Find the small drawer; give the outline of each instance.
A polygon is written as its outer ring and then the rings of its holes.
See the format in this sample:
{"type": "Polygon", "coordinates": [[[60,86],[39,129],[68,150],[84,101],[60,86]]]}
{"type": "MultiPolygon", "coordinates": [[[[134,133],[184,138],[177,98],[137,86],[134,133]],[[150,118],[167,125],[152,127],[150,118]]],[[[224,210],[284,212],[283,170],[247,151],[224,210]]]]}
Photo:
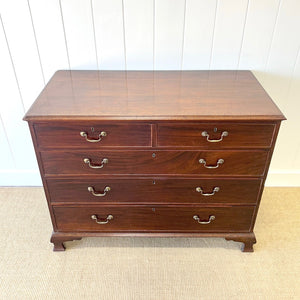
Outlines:
{"type": "Polygon", "coordinates": [[[95,206],[81,207],[64,207],[54,206],[53,209],[57,226],[59,231],[92,231],[99,232],[124,231],[137,232],[141,231],[192,232],[249,232],[254,210],[254,206],[233,207],[208,207],[204,208],[198,207],[167,207],[145,206],[99,207],[95,206]]]}
{"type": "Polygon", "coordinates": [[[151,146],[151,128],[150,124],[116,124],[94,123],[54,123],[39,123],[34,125],[35,135],[36,133],[37,143],[40,148],[57,148],[61,147],[66,148],[78,147],[83,148],[95,149],[107,146],[119,147],[124,146],[151,146]]]}
{"type": "Polygon", "coordinates": [[[231,204],[256,205],[257,199],[261,183],[260,179],[193,179],[181,179],[147,178],[143,179],[139,178],[128,179],[96,178],[93,177],[88,179],[47,179],[47,184],[51,202],[54,203],[96,203],[100,204],[143,203],[162,203],[185,204],[231,204]]]}
{"type": "Polygon", "coordinates": [[[224,176],[262,176],[265,171],[265,163],[269,152],[260,150],[246,151],[217,150],[205,151],[158,151],[142,150],[120,151],[122,150],[104,151],[74,150],[72,151],[42,151],[41,155],[43,163],[43,168],[46,175],[83,175],[87,174],[102,175],[150,175],[154,174],[161,175],[189,175],[224,176]]]}
{"type": "Polygon", "coordinates": [[[219,124],[209,123],[196,123],[194,124],[158,124],[158,133],[157,142],[158,146],[194,147],[215,148],[215,149],[222,148],[270,148],[275,127],[275,124],[239,124],[223,123],[219,124]]]}

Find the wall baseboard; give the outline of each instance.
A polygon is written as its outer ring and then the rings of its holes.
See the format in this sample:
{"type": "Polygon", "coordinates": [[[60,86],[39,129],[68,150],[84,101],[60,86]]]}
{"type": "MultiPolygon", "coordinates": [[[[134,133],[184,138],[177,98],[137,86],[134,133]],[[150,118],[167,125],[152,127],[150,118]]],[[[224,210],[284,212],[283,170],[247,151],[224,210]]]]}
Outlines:
{"type": "Polygon", "coordinates": [[[42,182],[41,177],[39,171],[34,169],[32,170],[17,170],[13,169],[15,170],[0,170],[0,186],[42,186],[42,182]]]}
{"type": "Polygon", "coordinates": [[[267,176],[265,186],[272,187],[278,186],[285,187],[300,187],[300,170],[270,170],[267,176]]]}
{"type": "MultiPolygon", "coordinates": [[[[42,186],[41,178],[38,170],[0,170],[0,186],[42,186]]],[[[269,187],[281,186],[284,187],[300,186],[300,170],[270,170],[265,185],[269,187]]]]}

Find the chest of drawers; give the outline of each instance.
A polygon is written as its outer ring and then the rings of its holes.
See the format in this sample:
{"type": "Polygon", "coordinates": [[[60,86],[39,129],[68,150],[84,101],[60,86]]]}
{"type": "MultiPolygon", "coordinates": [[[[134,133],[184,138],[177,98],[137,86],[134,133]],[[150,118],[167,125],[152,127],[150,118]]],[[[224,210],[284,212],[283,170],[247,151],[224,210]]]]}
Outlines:
{"type": "Polygon", "coordinates": [[[220,237],[244,243],[243,251],[253,251],[253,245],[256,241],[253,230],[266,177],[280,124],[284,117],[254,77],[250,71],[57,71],[23,119],[28,120],[53,225],[52,241],[55,251],[65,250],[63,242],[93,236],[211,237],[220,237]]]}

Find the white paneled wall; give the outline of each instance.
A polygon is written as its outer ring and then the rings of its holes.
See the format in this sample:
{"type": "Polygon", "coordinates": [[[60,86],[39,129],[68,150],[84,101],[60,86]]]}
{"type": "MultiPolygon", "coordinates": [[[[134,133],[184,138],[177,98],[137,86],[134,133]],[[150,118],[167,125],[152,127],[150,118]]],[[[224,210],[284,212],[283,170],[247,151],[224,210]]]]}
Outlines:
{"type": "Polygon", "coordinates": [[[268,185],[300,185],[300,53],[300,0],[294,0],[108,0],[1,0],[0,6],[0,185],[40,185],[41,183],[27,124],[21,120],[23,115],[56,70],[61,69],[146,70],[159,69],[163,70],[218,69],[251,69],[267,91],[284,113],[288,119],[282,126],[267,182],[268,185]]]}

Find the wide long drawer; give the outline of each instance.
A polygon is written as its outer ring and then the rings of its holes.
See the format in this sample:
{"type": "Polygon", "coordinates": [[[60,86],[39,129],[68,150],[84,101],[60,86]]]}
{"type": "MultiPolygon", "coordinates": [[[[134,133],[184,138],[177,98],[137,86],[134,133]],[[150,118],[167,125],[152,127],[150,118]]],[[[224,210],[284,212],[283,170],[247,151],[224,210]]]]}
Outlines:
{"type": "Polygon", "coordinates": [[[176,175],[193,174],[212,176],[232,176],[236,175],[245,176],[260,176],[264,174],[268,151],[216,151],[166,151],[162,150],[152,151],[147,150],[129,151],[87,151],[73,151],[42,151],[41,153],[43,164],[43,168],[46,175],[53,174],[83,175],[84,174],[96,174],[100,175],[107,174],[121,174],[125,175],[132,174],[172,174],[176,175]]]}
{"type": "Polygon", "coordinates": [[[158,124],[157,135],[158,133],[157,142],[158,146],[194,147],[203,148],[267,148],[271,146],[272,139],[275,127],[275,124],[246,124],[242,123],[238,124],[222,123],[206,123],[184,124],[175,124],[172,123],[168,124],[158,124]]]}
{"type": "Polygon", "coordinates": [[[57,225],[58,231],[99,231],[103,232],[110,231],[167,231],[174,232],[178,231],[191,232],[246,232],[250,230],[252,217],[254,210],[254,206],[222,207],[211,207],[207,208],[193,207],[169,207],[141,206],[135,207],[131,206],[113,207],[61,207],[55,206],[53,209],[57,225]]]}
{"type": "Polygon", "coordinates": [[[82,122],[83,123],[59,123],[55,124],[41,123],[35,124],[34,128],[38,146],[42,148],[74,148],[74,147],[98,149],[104,146],[151,146],[151,124],[116,124],[94,123],[90,122],[86,123],[82,122]]]}
{"type": "Polygon", "coordinates": [[[261,179],[188,179],[140,178],[127,179],[93,178],[73,179],[57,179],[55,178],[47,179],[47,184],[51,202],[57,202],[64,203],[68,202],[83,203],[108,203],[112,204],[125,203],[176,203],[197,204],[201,203],[206,204],[256,204],[261,183],[261,179]]]}

